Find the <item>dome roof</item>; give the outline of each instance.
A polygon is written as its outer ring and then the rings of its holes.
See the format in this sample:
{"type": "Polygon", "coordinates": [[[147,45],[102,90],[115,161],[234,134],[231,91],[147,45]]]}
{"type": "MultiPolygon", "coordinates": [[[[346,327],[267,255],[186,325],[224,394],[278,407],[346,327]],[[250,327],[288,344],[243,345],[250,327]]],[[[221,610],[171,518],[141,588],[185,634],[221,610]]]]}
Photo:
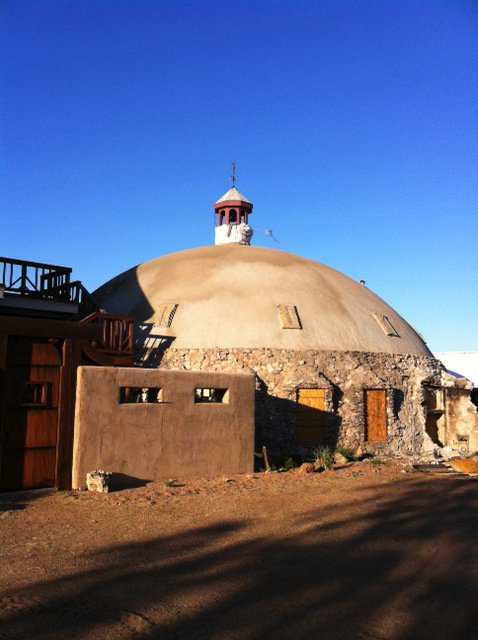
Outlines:
{"type": "Polygon", "coordinates": [[[250,200],[249,200],[238,191],[236,187],[232,187],[222,196],[217,200],[215,204],[219,204],[224,202],[233,201],[240,201],[248,204],[252,204],[250,200]]]}
{"type": "MultiPolygon", "coordinates": [[[[407,322],[381,299],[359,283],[327,266],[282,251],[231,244],[188,250],[164,256],[133,268],[110,280],[94,293],[95,300],[108,312],[134,316],[139,322],[164,325],[165,305],[178,305],[171,326],[164,334],[176,336],[172,346],[178,348],[269,348],[299,350],[344,350],[431,355],[425,343],[407,322]]],[[[161,336],[161,327],[156,327],[155,333],[161,336]]]]}

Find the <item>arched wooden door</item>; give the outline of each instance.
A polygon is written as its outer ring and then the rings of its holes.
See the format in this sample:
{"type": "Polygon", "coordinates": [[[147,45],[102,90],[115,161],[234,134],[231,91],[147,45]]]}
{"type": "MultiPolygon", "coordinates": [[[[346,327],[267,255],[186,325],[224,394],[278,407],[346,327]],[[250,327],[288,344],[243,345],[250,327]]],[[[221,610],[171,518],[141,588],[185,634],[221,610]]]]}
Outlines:
{"type": "Polygon", "coordinates": [[[55,476],[57,445],[59,392],[61,357],[60,352],[54,341],[46,339],[14,336],[10,336],[8,341],[7,364],[4,379],[4,413],[1,488],[5,490],[26,489],[55,486],[55,476]]]}

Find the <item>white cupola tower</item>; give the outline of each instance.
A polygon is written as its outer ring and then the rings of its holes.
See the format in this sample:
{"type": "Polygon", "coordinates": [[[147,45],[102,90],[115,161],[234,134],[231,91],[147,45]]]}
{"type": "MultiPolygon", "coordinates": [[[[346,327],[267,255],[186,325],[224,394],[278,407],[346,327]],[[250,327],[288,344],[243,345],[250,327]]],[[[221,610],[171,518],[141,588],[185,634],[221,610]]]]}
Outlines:
{"type": "Polygon", "coordinates": [[[218,199],[214,205],[215,217],[215,244],[220,245],[230,243],[237,243],[249,246],[253,232],[248,223],[248,219],[253,209],[253,204],[239,192],[235,186],[235,166],[233,163],[233,186],[222,197],[218,199]]]}

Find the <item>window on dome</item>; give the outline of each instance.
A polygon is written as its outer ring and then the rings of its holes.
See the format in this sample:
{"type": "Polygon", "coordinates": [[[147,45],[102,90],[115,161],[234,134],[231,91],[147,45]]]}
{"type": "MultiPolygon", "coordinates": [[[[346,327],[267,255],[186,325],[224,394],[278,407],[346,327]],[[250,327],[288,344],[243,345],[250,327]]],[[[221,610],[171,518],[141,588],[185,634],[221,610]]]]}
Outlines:
{"type": "Polygon", "coordinates": [[[171,327],[178,305],[177,303],[162,303],[158,305],[158,310],[155,316],[155,325],[162,327],[171,327]]]}
{"type": "Polygon", "coordinates": [[[231,209],[229,212],[229,223],[232,224],[236,224],[237,222],[237,213],[235,209],[231,209]]]}
{"type": "Polygon", "coordinates": [[[400,335],[392,323],[389,317],[383,314],[373,313],[372,315],[385,334],[391,337],[400,337],[400,335]]]}
{"type": "Polygon", "coordinates": [[[299,316],[297,308],[295,305],[291,305],[279,304],[277,306],[279,313],[279,318],[282,329],[302,329],[301,321],[299,316]]]}

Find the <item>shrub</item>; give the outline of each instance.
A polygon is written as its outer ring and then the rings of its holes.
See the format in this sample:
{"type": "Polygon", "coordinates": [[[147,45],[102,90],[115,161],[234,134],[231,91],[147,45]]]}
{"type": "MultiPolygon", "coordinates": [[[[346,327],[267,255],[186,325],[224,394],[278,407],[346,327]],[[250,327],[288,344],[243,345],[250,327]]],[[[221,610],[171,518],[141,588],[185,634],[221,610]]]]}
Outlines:
{"type": "Polygon", "coordinates": [[[292,457],[288,457],[284,462],[283,467],[286,471],[290,471],[290,470],[295,468],[297,465],[295,461],[292,457]]]}
{"type": "Polygon", "coordinates": [[[322,469],[332,469],[334,462],[334,454],[333,450],[328,447],[320,447],[314,451],[314,465],[317,470],[322,469]]]}
{"type": "Polygon", "coordinates": [[[349,460],[354,460],[354,450],[351,448],[343,446],[340,446],[335,450],[349,460]]]}

